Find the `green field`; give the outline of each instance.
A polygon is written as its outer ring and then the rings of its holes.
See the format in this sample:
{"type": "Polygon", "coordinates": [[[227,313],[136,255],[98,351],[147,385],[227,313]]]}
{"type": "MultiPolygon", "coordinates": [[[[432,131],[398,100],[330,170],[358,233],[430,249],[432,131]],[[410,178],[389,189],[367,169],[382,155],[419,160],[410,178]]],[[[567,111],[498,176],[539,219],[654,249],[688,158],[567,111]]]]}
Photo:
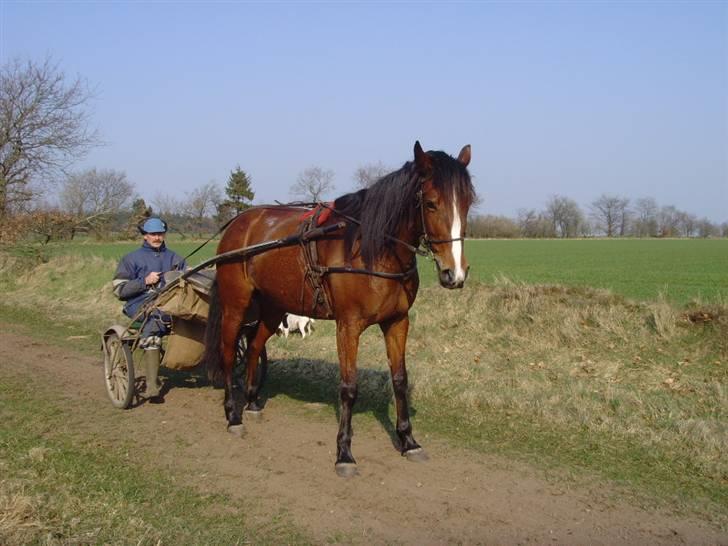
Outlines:
{"type": "MultiPolygon", "coordinates": [[[[531,284],[554,284],[603,288],[636,300],[655,300],[661,292],[669,302],[684,304],[694,300],[705,302],[725,302],[728,297],[728,239],[702,240],[682,240],[676,239],[656,240],[614,239],[610,240],[471,240],[466,242],[466,255],[471,265],[471,278],[488,283],[502,277],[531,284]]],[[[76,243],[51,245],[48,252],[52,255],[76,254],[117,259],[137,247],[138,243],[76,243]]],[[[435,284],[436,280],[433,263],[423,260],[420,265],[420,273],[425,285],[435,284]]],[[[201,243],[171,239],[170,246],[182,255],[186,255],[201,243]]],[[[214,255],[216,244],[214,240],[203,248],[190,260],[193,265],[214,255]]]]}

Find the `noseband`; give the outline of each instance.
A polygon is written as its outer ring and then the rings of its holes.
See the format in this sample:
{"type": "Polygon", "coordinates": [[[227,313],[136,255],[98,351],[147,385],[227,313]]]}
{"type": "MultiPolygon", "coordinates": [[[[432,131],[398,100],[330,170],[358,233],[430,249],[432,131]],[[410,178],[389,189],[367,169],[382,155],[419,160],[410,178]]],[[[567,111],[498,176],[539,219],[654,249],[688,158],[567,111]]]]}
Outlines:
{"type": "Polygon", "coordinates": [[[465,238],[463,237],[444,239],[434,239],[430,238],[426,227],[423,202],[423,192],[421,188],[416,195],[416,206],[420,209],[421,213],[422,231],[423,233],[420,238],[420,244],[427,249],[428,253],[434,255],[435,253],[432,244],[438,244],[451,243],[457,241],[464,242],[465,238]]]}

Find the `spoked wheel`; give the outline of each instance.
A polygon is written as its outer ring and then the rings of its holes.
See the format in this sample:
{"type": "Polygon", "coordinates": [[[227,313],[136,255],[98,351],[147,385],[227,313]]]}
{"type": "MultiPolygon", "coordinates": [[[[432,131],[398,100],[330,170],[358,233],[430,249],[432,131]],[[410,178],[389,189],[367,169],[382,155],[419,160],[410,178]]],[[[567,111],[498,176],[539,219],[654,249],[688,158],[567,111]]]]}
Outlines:
{"type": "Polygon", "coordinates": [[[107,393],[113,406],[122,409],[127,409],[132,403],[135,383],[132,353],[128,344],[123,342],[116,333],[110,333],[106,339],[104,345],[104,376],[107,393]]]}
{"type": "MultiPolygon", "coordinates": [[[[246,335],[252,327],[244,326],[238,338],[233,374],[235,379],[244,387],[245,382],[247,365],[245,359],[245,354],[247,347],[247,339],[246,335]]],[[[256,374],[256,383],[261,389],[266,378],[268,365],[267,352],[265,346],[260,354],[256,374]]]]}

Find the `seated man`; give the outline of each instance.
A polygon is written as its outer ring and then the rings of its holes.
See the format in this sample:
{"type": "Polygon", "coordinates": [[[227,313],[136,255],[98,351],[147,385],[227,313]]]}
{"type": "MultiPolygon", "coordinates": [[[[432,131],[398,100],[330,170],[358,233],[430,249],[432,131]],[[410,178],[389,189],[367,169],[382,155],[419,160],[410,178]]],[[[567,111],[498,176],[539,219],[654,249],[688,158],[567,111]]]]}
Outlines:
{"type": "MultiPolygon", "coordinates": [[[[158,290],[164,286],[164,273],[174,270],[183,270],[186,265],[184,259],[166,247],[165,242],[167,224],[159,218],[152,217],[143,222],[139,229],[143,236],[144,242],[140,248],[124,256],[117,267],[113,282],[114,293],[120,299],[126,302],[123,311],[129,317],[135,317],[147,301],[155,296],[158,290]]],[[[155,309],[145,316],[137,318],[144,323],[140,336],[140,347],[144,350],[143,363],[147,383],[145,396],[153,402],[161,402],[158,375],[160,360],[161,337],[169,333],[169,317],[155,309]]]]}

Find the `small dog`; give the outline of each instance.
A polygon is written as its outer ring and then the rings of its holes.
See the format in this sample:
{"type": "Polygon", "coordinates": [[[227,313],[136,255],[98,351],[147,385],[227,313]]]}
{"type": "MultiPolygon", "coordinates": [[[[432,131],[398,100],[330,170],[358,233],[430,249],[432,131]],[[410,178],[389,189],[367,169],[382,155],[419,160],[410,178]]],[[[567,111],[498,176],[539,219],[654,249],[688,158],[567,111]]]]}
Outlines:
{"type": "Polygon", "coordinates": [[[283,320],[277,330],[278,335],[283,335],[287,338],[290,333],[297,331],[301,333],[302,338],[305,338],[307,334],[311,334],[314,329],[313,327],[315,320],[312,318],[289,313],[283,316],[283,320]]]}

